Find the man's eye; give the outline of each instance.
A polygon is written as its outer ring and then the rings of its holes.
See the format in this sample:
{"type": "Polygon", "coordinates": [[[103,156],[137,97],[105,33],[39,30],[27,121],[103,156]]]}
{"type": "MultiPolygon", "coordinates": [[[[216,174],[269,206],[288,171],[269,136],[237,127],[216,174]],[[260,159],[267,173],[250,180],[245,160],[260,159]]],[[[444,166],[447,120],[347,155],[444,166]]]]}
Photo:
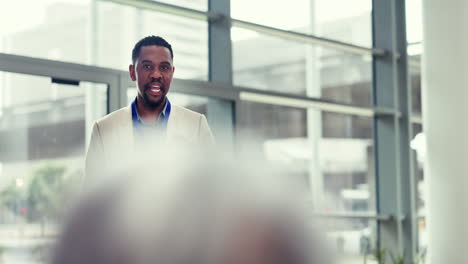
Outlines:
{"type": "Polygon", "coordinates": [[[169,69],[169,67],[167,66],[162,66],[161,65],[160,70],[164,70],[164,71],[169,69]]]}
{"type": "Polygon", "coordinates": [[[152,67],[152,66],[147,64],[142,66],[144,67],[142,68],[147,69],[151,69],[152,67]]]}

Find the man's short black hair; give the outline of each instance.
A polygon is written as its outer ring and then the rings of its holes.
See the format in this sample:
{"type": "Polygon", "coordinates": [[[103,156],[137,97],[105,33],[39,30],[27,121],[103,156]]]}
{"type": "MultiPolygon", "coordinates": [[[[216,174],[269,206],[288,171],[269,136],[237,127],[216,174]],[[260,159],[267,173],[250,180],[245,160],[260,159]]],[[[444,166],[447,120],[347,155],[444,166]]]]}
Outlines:
{"type": "Polygon", "coordinates": [[[132,51],[132,61],[134,65],[136,61],[136,60],[140,54],[141,48],[141,47],[146,46],[152,46],[152,45],[165,47],[169,49],[171,56],[172,60],[174,58],[173,51],[171,45],[164,39],[161,37],[152,35],[144,38],[137,42],[134,47],[132,51]]]}

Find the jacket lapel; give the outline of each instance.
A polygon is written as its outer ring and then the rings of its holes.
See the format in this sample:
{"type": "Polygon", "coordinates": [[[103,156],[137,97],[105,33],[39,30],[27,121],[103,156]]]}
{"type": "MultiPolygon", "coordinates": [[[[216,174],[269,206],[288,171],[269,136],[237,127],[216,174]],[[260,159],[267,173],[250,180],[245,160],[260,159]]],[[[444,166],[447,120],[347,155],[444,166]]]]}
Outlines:
{"type": "Polygon", "coordinates": [[[172,107],[170,115],[167,123],[166,132],[166,140],[167,142],[171,142],[172,141],[174,137],[176,137],[178,129],[177,130],[178,123],[178,119],[177,115],[180,113],[178,113],[178,109],[176,106],[172,105],[172,107]]]}
{"type": "Polygon", "coordinates": [[[191,119],[186,117],[183,108],[173,105],[170,116],[168,121],[166,133],[166,142],[177,144],[182,144],[194,142],[196,139],[194,131],[198,131],[197,123],[193,123],[191,119]]]}

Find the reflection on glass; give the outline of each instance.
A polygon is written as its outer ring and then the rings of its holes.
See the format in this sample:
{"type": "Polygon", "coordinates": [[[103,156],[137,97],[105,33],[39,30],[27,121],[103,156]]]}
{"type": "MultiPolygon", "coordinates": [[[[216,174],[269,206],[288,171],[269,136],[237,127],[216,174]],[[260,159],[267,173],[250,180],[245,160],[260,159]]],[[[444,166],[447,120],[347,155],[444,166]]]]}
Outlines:
{"type": "Polygon", "coordinates": [[[106,114],[106,85],[81,82],[78,86],[53,84],[50,78],[0,72],[0,98],[2,99],[0,121],[0,254],[4,263],[44,263],[48,261],[50,245],[55,238],[65,210],[70,204],[79,189],[82,175],[86,145],[86,134],[90,134],[92,120],[106,114]]]}
{"type": "Polygon", "coordinates": [[[235,85],[256,89],[318,97],[334,101],[362,106],[369,106],[371,102],[372,61],[370,57],[352,54],[299,43],[264,35],[252,35],[247,38],[233,42],[233,80],[235,85]]]}

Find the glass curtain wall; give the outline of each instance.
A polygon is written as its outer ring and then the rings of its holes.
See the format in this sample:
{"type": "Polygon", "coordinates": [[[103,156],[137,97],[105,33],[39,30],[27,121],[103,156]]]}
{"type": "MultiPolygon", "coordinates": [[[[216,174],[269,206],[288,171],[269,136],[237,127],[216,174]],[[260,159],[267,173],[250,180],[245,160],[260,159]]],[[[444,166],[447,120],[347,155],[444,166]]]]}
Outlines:
{"type": "Polygon", "coordinates": [[[93,121],[107,113],[107,85],[87,82],[81,82],[70,85],[60,84],[50,78],[21,74],[0,72],[0,233],[0,255],[4,263],[44,263],[48,261],[49,251],[56,237],[64,216],[80,189],[83,173],[84,159],[87,141],[93,121]]]}
{"type": "MultiPolygon", "coordinates": [[[[336,250],[342,263],[372,263],[371,252],[378,246],[377,219],[365,215],[376,215],[376,189],[374,162],[374,124],[372,116],[329,111],[318,108],[290,106],[242,100],[236,101],[236,143],[264,159],[284,165],[291,176],[304,186],[312,212],[329,216],[320,219],[326,233],[327,243],[336,250]],[[354,217],[336,217],[339,213],[354,217]]],[[[142,37],[151,34],[164,36],[174,47],[175,78],[207,81],[209,74],[209,22],[157,11],[137,8],[108,1],[88,0],[49,0],[27,1],[9,1],[10,8],[1,8],[0,14],[5,22],[0,25],[0,52],[104,67],[127,71],[133,44],[142,37]],[[25,4],[32,8],[24,9],[25,4]]],[[[368,108],[372,108],[372,54],[364,55],[244,29],[240,27],[231,27],[233,89],[246,88],[258,92],[274,93],[284,97],[315,98],[325,102],[368,108]]],[[[366,47],[372,47],[372,0],[294,0],[289,2],[258,0],[231,0],[231,17],[277,29],[313,35],[335,41],[366,47]]],[[[40,174],[40,165],[27,165],[52,158],[54,164],[75,164],[68,167],[80,169],[75,165],[82,161],[90,122],[97,117],[86,115],[88,107],[95,107],[93,99],[73,104],[74,96],[87,98],[88,91],[84,83],[79,83],[79,89],[47,82],[38,77],[37,83],[45,82],[43,86],[49,96],[40,100],[49,104],[66,95],[66,104],[82,109],[71,120],[79,119],[81,123],[79,139],[62,144],[59,136],[42,129],[36,149],[28,145],[32,142],[26,135],[37,118],[28,118],[21,127],[17,145],[25,148],[8,148],[12,161],[26,163],[24,171],[13,172],[6,159],[0,162],[0,173],[5,181],[1,189],[6,193],[23,189],[30,185],[31,177],[26,175],[40,174]],[[48,146],[66,146],[75,141],[74,151],[61,150],[55,154],[48,146]],[[22,150],[15,155],[14,149],[22,150]]],[[[410,73],[414,117],[420,116],[420,72],[416,61],[421,57],[417,25],[411,26],[421,12],[413,1],[408,1],[408,52],[412,59],[410,73]]],[[[2,208],[4,225],[8,234],[11,223],[20,224],[27,230],[29,223],[21,199],[15,200],[2,208]]],[[[417,140],[422,134],[422,124],[414,121],[414,147],[417,159],[416,176],[418,180],[418,212],[423,215],[425,199],[423,193],[424,174],[422,168],[423,160],[417,140]]],[[[170,97],[173,102],[205,114],[209,113],[209,94],[197,96],[173,93],[170,97]]],[[[201,11],[208,11],[209,0],[168,0],[159,2],[201,11]]],[[[15,91],[8,89],[1,93],[0,108],[3,123],[11,111],[9,103],[15,91]]],[[[54,122],[71,122],[52,111],[47,115],[54,122]]],[[[423,219],[420,223],[420,248],[424,249],[425,234],[423,219]]],[[[135,97],[135,88],[129,87],[125,94],[130,102],[135,97]]],[[[36,232],[41,232],[41,222],[35,221],[36,232]]],[[[45,225],[44,234],[56,230],[45,225]]],[[[31,253],[27,253],[30,258],[43,262],[31,253]]],[[[105,105],[105,93],[99,105],[105,105]]],[[[73,170],[63,169],[64,176],[73,170]]],[[[8,139],[8,130],[1,139],[8,139]]],[[[70,125],[56,131],[66,131],[70,125]]],[[[17,231],[19,235],[27,232],[17,231]]]]}
{"type": "MultiPolygon", "coordinates": [[[[122,70],[127,70],[131,60],[131,51],[135,42],[147,35],[160,35],[167,39],[173,46],[176,55],[174,59],[177,67],[177,78],[207,80],[208,70],[208,30],[206,22],[198,21],[167,14],[145,10],[106,1],[92,0],[40,0],[36,1],[18,0],[3,4],[6,8],[0,8],[0,16],[2,20],[0,27],[0,52],[18,55],[98,66],[122,70]]],[[[175,1],[161,1],[168,3],[201,10],[207,10],[207,0],[179,0],[175,1]]]]}
{"type": "MultiPolygon", "coordinates": [[[[313,211],[323,213],[376,214],[373,160],[373,118],[317,110],[312,108],[298,108],[241,101],[238,107],[238,119],[237,126],[243,147],[274,164],[282,164],[290,174],[303,184],[313,211]]],[[[259,33],[234,26],[231,31],[233,54],[233,80],[235,85],[257,90],[297,96],[319,98],[325,101],[368,107],[372,105],[372,56],[350,53],[334,49],[259,33]]],[[[231,2],[232,17],[238,19],[284,30],[309,34],[357,45],[372,47],[371,19],[372,1],[343,1],[299,0],[291,2],[252,1],[240,0],[231,2]],[[262,10],[261,17],[258,11],[262,10]]],[[[362,263],[376,246],[376,222],[365,218],[334,218],[330,219],[319,219],[318,223],[326,232],[327,243],[337,254],[340,263],[362,263]]],[[[368,256],[367,263],[372,263],[372,258],[368,256]]]]}

